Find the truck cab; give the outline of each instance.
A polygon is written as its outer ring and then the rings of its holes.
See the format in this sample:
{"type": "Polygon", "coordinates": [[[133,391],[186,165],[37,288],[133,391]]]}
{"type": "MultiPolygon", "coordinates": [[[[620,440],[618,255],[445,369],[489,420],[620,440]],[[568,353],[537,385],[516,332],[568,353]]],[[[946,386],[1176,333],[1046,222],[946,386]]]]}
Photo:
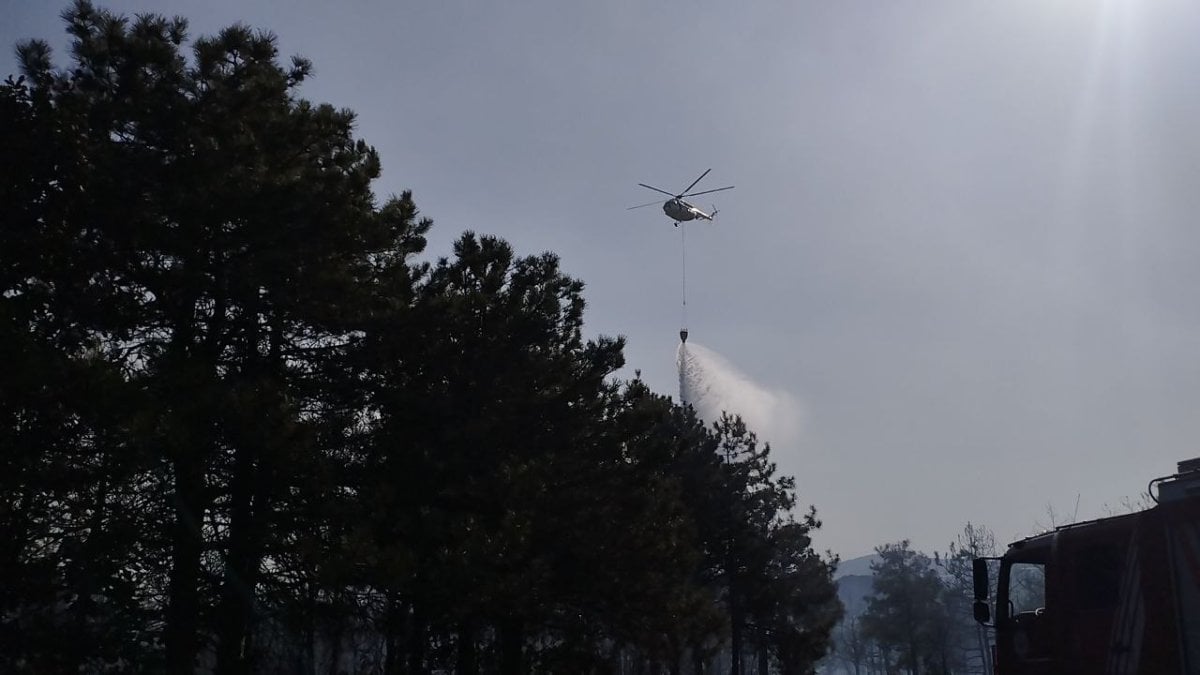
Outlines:
{"type": "Polygon", "coordinates": [[[1002,558],[975,560],[975,619],[994,628],[994,662],[997,675],[1021,675],[1091,673],[1167,674],[1200,672],[1200,543],[1200,461],[1181,463],[1179,473],[1150,483],[1158,488],[1157,505],[1143,511],[1070,525],[1012,543],[1002,558]],[[994,587],[995,603],[989,602],[994,587]]]}

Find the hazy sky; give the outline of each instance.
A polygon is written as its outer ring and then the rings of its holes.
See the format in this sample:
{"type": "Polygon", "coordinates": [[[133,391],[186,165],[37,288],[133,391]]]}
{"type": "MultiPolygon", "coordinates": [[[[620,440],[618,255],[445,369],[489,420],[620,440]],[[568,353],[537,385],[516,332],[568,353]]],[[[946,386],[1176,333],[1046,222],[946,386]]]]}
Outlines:
{"type": "MultiPolygon", "coordinates": [[[[906,536],[922,549],[943,549],[968,520],[989,526],[1005,541],[1049,524],[1048,507],[1064,518],[1100,516],[1185,458],[1200,455],[1200,227],[1200,4],[1190,0],[953,0],[708,2],[412,1],[123,0],[100,4],[124,13],[150,10],[189,17],[193,36],[239,21],[277,33],[284,56],[301,53],[316,64],[304,96],[357,110],[360,135],[380,150],[385,171],[375,190],[382,197],[409,187],[435,225],[430,251],[441,256],[464,228],[501,235],[523,252],[557,251],[567,271],[587,282],[588,333],[628,336],[627,363],[660,392],[676,394],[675,352],[680,324],[680,233],[658,209],[624,210],[654,198],[638,181],[677,190],[711,167],[703,187],[738,187],[697,201],[721,208],[720,221],[688,229],[688,318],[691,338],[794,407],[795,433],[775,447],[782,468],[797,475],[801,501],[815,504],[826,524],[816,543],[851,557],[906,536]]],[[[0,76],[16,71],[11,47],[19,38],[42,37],[66,45],[56,1],[0,0],[0,76]]]]}

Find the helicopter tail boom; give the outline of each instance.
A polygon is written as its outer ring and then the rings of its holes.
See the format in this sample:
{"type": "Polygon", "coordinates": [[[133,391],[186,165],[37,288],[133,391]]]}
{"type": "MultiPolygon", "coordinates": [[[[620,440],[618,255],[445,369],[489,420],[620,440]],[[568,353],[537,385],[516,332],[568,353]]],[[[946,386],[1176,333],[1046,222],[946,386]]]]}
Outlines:
{"type": "Polygon", "coordinates": [[[711,211],[707,213],[695,206],[688,204],[689,207],[695,218],[709,221],[713,221],[718,212],[715,206],[711,206],[711,211]]]}

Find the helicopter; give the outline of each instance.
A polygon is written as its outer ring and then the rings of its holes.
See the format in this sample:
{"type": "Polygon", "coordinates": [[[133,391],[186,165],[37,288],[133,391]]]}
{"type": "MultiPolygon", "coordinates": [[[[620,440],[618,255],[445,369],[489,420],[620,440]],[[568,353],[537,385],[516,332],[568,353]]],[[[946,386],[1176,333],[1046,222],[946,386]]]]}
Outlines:
{"type": "MultiPolygon", "coordinates": [[[[676,228],[682,222],[698,219],[712,221],[717,214],[715,207],[711,213],[707,213],[686,201],[684,197],[691,197],[731,189],[736,186],[730,186],[693,193],[688,192],[693,188],[710,172],[711,168],[703,173],[685,189],[678,194],[674,194],[656,187],[642,183],[638,183],[639,186],[673,197],[662,204],[663,212],[675,221],[676,228]]],[[[640,205],[627,208],[627,210],[641,208],[659,203],[655,201],[640,205]]]]}

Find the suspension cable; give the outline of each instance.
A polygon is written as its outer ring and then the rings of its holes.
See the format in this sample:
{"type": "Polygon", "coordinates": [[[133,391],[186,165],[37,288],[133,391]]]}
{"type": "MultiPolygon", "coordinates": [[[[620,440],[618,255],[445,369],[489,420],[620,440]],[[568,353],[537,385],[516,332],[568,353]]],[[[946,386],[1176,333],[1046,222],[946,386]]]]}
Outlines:
{"type": "Polygon", "coordinates": [[[682,225],[679,227],[681,234],[681,283],[682,305],[682,328],[686,330],[687,324],[686,268],[686,227],[682,225]]]}

